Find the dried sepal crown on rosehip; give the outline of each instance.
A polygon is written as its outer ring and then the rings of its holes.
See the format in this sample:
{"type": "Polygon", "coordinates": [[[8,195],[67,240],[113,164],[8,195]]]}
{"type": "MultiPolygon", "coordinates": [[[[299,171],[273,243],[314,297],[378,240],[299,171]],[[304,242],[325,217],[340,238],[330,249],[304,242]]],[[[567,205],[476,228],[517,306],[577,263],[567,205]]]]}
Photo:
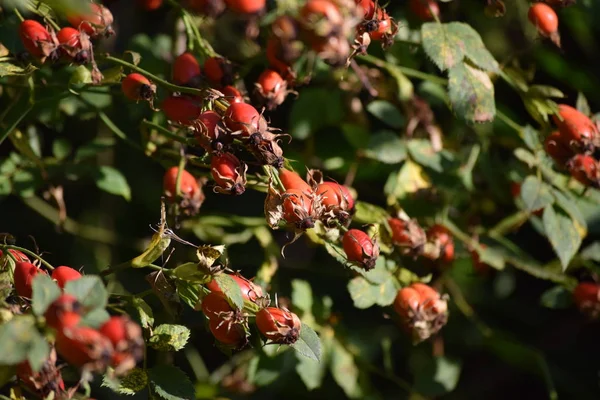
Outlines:
{"type": "Polygon", "coordinates": [[[432,287],[422,283],[414,283],[399,290],[393,304],[393,306],[400,319],[401,326],[410,334],[414,343],[422,342],[435,334],[446,324],[448,316],[448,309],[446,297],[441,295],[432,287]]]}

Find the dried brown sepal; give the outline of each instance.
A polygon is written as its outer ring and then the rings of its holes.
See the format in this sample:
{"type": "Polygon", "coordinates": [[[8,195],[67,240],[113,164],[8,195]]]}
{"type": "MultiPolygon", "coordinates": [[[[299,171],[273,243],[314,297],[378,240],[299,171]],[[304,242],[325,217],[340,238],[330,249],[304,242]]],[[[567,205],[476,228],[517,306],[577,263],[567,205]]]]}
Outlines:
{"type": "Polygon", "coordinates": [[[264,211],[267,223],[271,229],[279,229],[282,221],[284,221],[284,210],[283,206],[284,200],[278,191],[273,187],[272,182],[269,182],[268,190],[264,205],[264,211]]]}
{"type": "Polygon", "coordinates": [[[255,133],[249,137],[247,148],[262,165],[271,165],[279,169],[283,167],[284,164],[283,151],[278,142],[280,136],[290,136],[283,134],[274,134],[266,130],[264,133],[255,133]]]}
{"type": "Polygon", "coordinates": [[[432,298],[418,304],[416,308],[410,309],[405,317],[401,319],[402,326],[411,336],[413,344],[417,344],[426,340],[440,331],[446,324],[448,320],[448,316],[447,295],[439,296],[436,298],[432,298]]]}
{"type": "Polygon", "coordinates": [[[53,393],[58,398],[62,398],[65,393],[65,386],[60,369],[56,367],[57,356],[55,348],[51,347],[50,353],[48,358],[44,363],[39,371],[35,373],[32,370],[28,361],[23,362],[17,366],[17,376],[23,383],[40,395],[45,397],[53,393]]]}
{"type": "Polygon", "coordinates": [[[245,186],[247,182],[246,174],[248,167],[244,162],[240,162],[240,164],[235,170],[235,177],[230,177],[224,176],[219,173],[218,169],[214,168],[212,170],[213,177],[218,178],[220,182],[213,187],[213,191],[217,193],[232,195],[242,195],[245,191],[245,186]]]}
{"type": "Polygon", "coordinates": [[[180,209],[185,216],[193,216],[198,214],[201,207],[206,198],[203,189],[205,185],[208,181],[208,178],[204,177],[200,177],[197,181],[198,182],[199,190],[195,191],[192,196],[188,196],[182,197],[179,203],[180,209]]]}

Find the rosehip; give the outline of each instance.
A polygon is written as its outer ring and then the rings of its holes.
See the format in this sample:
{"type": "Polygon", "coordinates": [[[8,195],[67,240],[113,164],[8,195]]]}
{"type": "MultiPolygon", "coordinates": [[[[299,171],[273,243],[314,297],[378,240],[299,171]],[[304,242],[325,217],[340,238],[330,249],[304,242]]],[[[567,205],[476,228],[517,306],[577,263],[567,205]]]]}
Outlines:
{"type": "Polygon", "coordinates": [[[114,350],[111,360],[111,364],[115,369],[116,373],[119,375],[134,368],[136,364],[143,356],[143,348],[144,344],[141,327],[127,316],[113,316],[99,328],[99,332],[110,341],[114,350]]]}
{"type": "Polygon", "coordinates": [[[352,210],[354,206],[354,201],[348,189],[344,186],[334,182],[323,182],[317,186],[316,193],[317,195],[321,195],[321,203],[327,208],[337,208],[346,211],[352,210]]]}
{"type": "Polygon", "coordinates": [[[244,99],[242,94],[238,89],[233,86],[230,85],[226,85],[221,91],[225,96],[229,103],[243,103],[244,99]]]}
{"type": "Polygon", "coordinates": [[[65,387],[60,368],[56,368],[56,351],[52,347],[50,353],[38,372],[33,372],[32,368],[28,361],[24,361],[17,365],[16,370],[16,374],[19,379],[32,390],[43,397],[48,398],[51,393],[56,398],[63,398],[65,387]]]}
{"type": "Polygon", "coordinates": [[[17,294],[22,297],[31,298],[32,296],[32,286],[33,278],[38,274],[47,274],[47,272],[28,262],[19,262],[15,264],[14,277],[14,283],[17,294]]]}
{"type": "Polygon", "coordinates": [[[445,324],[447,320],[447,301],[441,297],[439,293],[430,286],[420,283],[414,283],[409,286],[401,289],[398,293],[394,302],[394,308],[400,317],[403,326],[412,336],[413,342],[419,342],[428,338],[439,331],[445,324]]]}
{"type": "Polygon", "coordinates": [[[82,312],[84,311],[82,306],[74,296],[67,294],[63,294],[49,306],[44,315],[45,316],[47,325],[57,330],[74,327],[80,322],[82,312]]]}
{"type": "Polygon", "coordinates": [[[168,119],[184,125],[192,125],[196,119],[200,116],[202,110],[197,101],[187,96],[175,96],[171,95],[164,100],[161,107],[168,119]]]}
{"type": "Polygon", "coordinates": [[[260,310],[256,315],[256,324],[260,332],[268,339],[275,343],[291,345],[298,340],[301,328],[301,322],[297,315],[287,310],[274,307],[268,307],[260,310]]]}
{"type": "Polygon", "coordinates": [[[598,187],[600,183],[600,168],[598,167],[598,163],[592,156],[580,154],[576,154],[567,164],[567,167],[572,176],[583,185],[588,186],[598,187]]]}
{"type": "MultiPolygon", "coordinates": [[[[30,262],[30,259],[22,252],[18,250],[10,249],[7,251],[14,257],[17,262],[30,262]]],[[[3,254],[2,250],[0,250],[0,258],[2,258],[3,254]]]]}
{"type": "MultiPolygon", "coordinates": [[[[181,197],[188,198],[192,198],[196,197],[197,193],[201,190],[197,181],[192,174],[185,170],[181,171],[180,188],[181,197]]],[[[176,197],[177,189],[176,191],[177,178],[179,170],[178,166],[173,166],[166,171],[163,180],[163,189],[168,200],[174,201],[176,197]]]]}
{"type": "MultiPolygon", "coordinates": [[[[206,317],[212,320],[213,319],[223,318],[224,315],[233,315],[234,310],[227,300],[224,294],[220,291],[212,291],[202,299],[201,308],[206,317]]],[[[214,279],[211,283],[215,282],[214,279]]],[[[213,286],[217,286],[215,283],[213,286]]]]}
{"type": "Polygon", "coordinates": [[[449,231],[443,225],[436,224],[429,228],[427,233],[427,237],[428,241],[434,244],[439,250],[439,256],[436,258],[445,264],[453,263],[454,258],[454,242],[452,237],[449,231]]]}
{"type": "Polygon", "coordinates": [[[393,304],[395,310],[398,315],[402,318],[406,319],[410,319],[414,316],[418,309],[420,302],[420,295],[416,290],[409,286],[410,287],[405,287],[399,290],[393,304]]]}
{"type": "Polygon", "coordinates": [[[600,285],[595,282],[580,282],[573,291],[573,301],[579,310],[590,317],[595,318],[600,315],[600,285]]]}
{"type": "Polygon", "coordinates": [[[283,51],[282,44],[275,38],[270,38],[267,43],[266,50],[266,54],[267,60],[271,68],[277,70],[287,81],[293,80],[294,74],[289,63],[285,61],[293,61],[291,60],[284,59],[283,55],[283,51]]]}
{"type": "Polygon", "coordinates": [[[257,13],[265,8],[266,4],[266,0],[224,0],[228,8],[237,13],[244,14],[253,14],[257,13]]]}
{"type": "Polygon", "coordinates": [[[76,280],[82,277],[82,274],[78,271],[70,267],[66,266],[60,266],[53,270],[51,276],[57,283],[60,288],[63,289],[68,281],[76,280]]]}
{"type": "Polygon", "coordinates": [[[573,151],[569,145],[569,140],[566,140],[560,132],[556,131],[550,134],[544,141],[544,148],[546,152],[560,167],[564,167],[568,160],[574,155],[573,151]]]}
{"type": "Polygon", "coordinates": [[[128,99],[136,101],[139,100],[144,100],[148,101],[152,99],[155,95],[156,87],[144,76],[138,73],[131,73],[125,77],[122,81],[122,90],[124,94],[128,99]]]}
{"type": "Polygon", "coordinates": [[[40,58],[49,56],[55,48],[56,44],[49,32],[45,27],[35,20],[25,20],[20,24],[19,31],[19,35],[24,47],[32,56],[40,58]]]}
{"type": "Polygon", "coordinates": [[[94,370],[104,370],[110,361],[114,351],[113,347],[109,339],[107,338],[98,331],[88,327],[82,327],[76,326],[67,329],[59,330],[56,339],[56,349],[58,353],[66,362],[77,367],[82,367],[87,364],[94,370]]]}
{"type": "Polygon", "coordinates": [[[305,193],[312,193],[313,191],[310,185],[297,173],[293,171],[285,169],[279,169],[279,177],[283,185],[286,190],[295,189],[305,193]]]}
{"type": "Polygon", "coordinates": [[[393,21],[389,15],[384,11],[380,9],[378,12],[378,22],[377,29],[373,31],[369,32],[370,38],[377,41],[386,41],[390,40],[393,36],[395,32],[393,31],[396,29],[393,21]]]}
{"type": "Polygon", "coordinates": [[[372,0],[357,0],[356,3],[361,9],[363,12],[363,19],[368,20],[372,19],[374,17],[376,8],[375,2],[372,0]]]}
{"type": "Polygon", "coordinates": [[[246,335],[241,324],[225,319],[217,318],[209,320],[209,328],[216,340],[225,345],[235,347],[239,347],[246,341],[246,335]]]}
{"type": "Polygon", "coordinates": [[[292,224],[303,230],[304,230],[314,227],[315,218],[313,216],[313,200],[303,192],[298,189],[288,189],[283,194],[283,218],[288,224],[292,224]]]}
{"type": "Polygon", "coordinates": [[[197,80],[201,73],[201,69],[199,64],[194,55],[188,52],[184,52],[175,59],[173,66],[173,80],[176,84],[181,85],[193,84],[197,80]]]}
{"type": "Polygon", "coordinates": [[[82,64],[87,62],[90,56],[90,45],[88,36],[80,31],[71,27],[63,27],[57,34],[57,39],[60,45],[62,53],[73,58],[75,62],[82,64]]]}
{"type": "Polygon", "coordinates": [[[89,35],[93,37],[104,32],[108,34],[112,33],[110,26],[113,22],[113,16],[109,9],[100,4],[90,3],[90,15],[67,15],[67,19],[72,26],[85,32],[89,35]]]}
{"type": "MultiPolygon", "coordinates": [[[[300,14],[302,18],[302,22],[308,27],[321,21],[325,20],[332,25],[339,25],[343,23],[343,17],[338,7],[334,2],[327,0],[308,0],[300,10],[300,14]]],[[[320,36],[326,36],[331,32],[319,32],[320,36]]]]}
{"type": "Polygon", "coordinates": [[[220,57],[211,57],[206,59],[203,68],[205,76],[214,84],[224,86],[233,84],[233,78],[232,73],[231,66],[224,58],[220,57]]]}
{"type": "Polygon", "coordinates": [[[267,69],[258,78],[257,82],[255,84],[255,91],[261,103],[266,105],[267,109],[271,110],[283,103],[289,91],[287,89],[287,83],[277,71],[267,69]]]}
{"type": "Polygon", "coordinates": [[[560,104],[558,107],[558,115],[554,115],[553,119],[558,128],[565,143],[569,143],[571,147],[577,149],[587,147],[587,145],[598,139],[598,130],[595,124],[584,114],[574,108],[564,104],[560,104]]]}
{"type": "MultiPolygon", "coordinates": [[[[255,284],[251,281],[239,275],[230,274],[229,276],[234,279],[240,288],[243,299],[249,301],[254,302],[258,299],[264,296],[263,290],[259,285],[255,284]]],[[[219,286],[216,280],[212,279],[206,286],[212,293],[223,294],[223,290],[219,286]]]]}
{"type": "Polygon", "coordinates": [[[447,302],[444,300],[442,300],[440,294],[432,287],[422,283],[414,283],[410,286],[419,293],[421,306],[424,311],[430,311],[436,314],[446,313],[447,309],[447,302]]]}
{"type": "Polygon", "coordinates": [[[241,195],[245,190],[247,166],[234,155],[230,153],[224,153],[220,155],[213,155],[211,162],[211,170],[212,176],[217,185],[213,189],[219,193],[226,194],[241,195]]]}
{"type": "Polygon", "coordinates": [[[549,5],[542,3],[536,3],[531,5],[528,13],[528,17],[530,21],[536,28],[539,34],[545,37],[548,37],[560,48],[560,36],[558,30],[559,21],[556,13],[549,5]]]}
{"type": "Polygon", "coordinates": [[[376,242],[369,237],[365,232],[355,229],[351,229],[344,234],[342,241],[344,251],[348,260],[352,262],[357,263],[367,270],[373,269],[379,254],[379,248],[376,242]]]}
{"type": "Polygon", "coordinates": [[[252,105],[245,103],[232,103],[225,113],[224,120],[225,124],[231,131],[240,132],[243,136],[248,137],[259,130],[261,116],[258,112],[252,105]]]}
{"type": "Polygon", "coordinates": [[[204,112],[198,117],[196,129],[196,136],[200,144],[204,146],[205,138],[207,137],[213,140],[217,139],[219,136],[219,132],[221,117],[217,112],[210,110],[204,112]]]}
{"type": "Polygon", "coordinates": [[[392,237],[392,241],[397,245],[408,250],[407,253],[416,252],[418,253],[426,242],[426,235],[423,229],[415,219],[405,220],[397,218],[391,218],[387,220],[391,230],[392,237]]]}
{"type": "Polygon", "coordinates": [[[426,21],[433,20],[435,16],[439,16],[439,6],[435,0],[410,0],[409,6],[412,13],[422,20],[426,21]]]}
{"type": "Polygon", "coordinates": [[[163,2],[163,0],[138,0],[138,4],[144,9],[148,11],[151,11],[156,10],[162,6],[163,2]]]}

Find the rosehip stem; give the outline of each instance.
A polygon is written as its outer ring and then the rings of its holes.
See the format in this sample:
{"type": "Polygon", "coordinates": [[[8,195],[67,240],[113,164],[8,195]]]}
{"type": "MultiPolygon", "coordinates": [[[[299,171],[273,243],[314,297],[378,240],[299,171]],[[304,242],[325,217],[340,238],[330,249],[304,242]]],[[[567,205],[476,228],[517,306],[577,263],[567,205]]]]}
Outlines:
{"type": "MultiPolygon", "coordinates": [[[[51,270],[54,270],[54,268],[51,264],[46,261],[41,257],[35,253],[27,249],[20,247],[12,245],[2,245],[1,244],[0,249],[6,249],[6,250],[10,249],[17,250],[40,261],[44,266],[51,270]]],[[[16,260],[9,251],[8,253],[16,262],[16,260]]]]}
{"type": "Polygon", "coordinates": [[[22,23],[24,20],[24,18],[20,12],[17,8],[14,8],[14,11],[16,15],[22,23]]]}

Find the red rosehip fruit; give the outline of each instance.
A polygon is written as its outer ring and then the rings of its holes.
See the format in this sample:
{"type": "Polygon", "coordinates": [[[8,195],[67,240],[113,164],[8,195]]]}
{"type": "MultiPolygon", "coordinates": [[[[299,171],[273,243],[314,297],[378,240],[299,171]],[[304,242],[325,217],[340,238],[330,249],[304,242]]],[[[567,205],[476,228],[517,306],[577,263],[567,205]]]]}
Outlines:
{"type": "Polygon", "coordinates": [[[129,99],[134,101],[143,100],[149,101],[153,99],[156,91],[156,87],[144,76],[138,73],[131,73],[125,77],[122,81],[122,90],[125,96],[129,99]]]}
{"type": "Polygon", "coordinates": [[[141,327],[127,316],[113,316],[100,327],[99,332],[110,341],[114,350],[111,359],[111,366],[115,368],[115,372],[120,375],[134,368],[138,361],[142,360],[144,343],[141,327]]]}
{"type": "Polygon", "coordinates": [[[240,161],[236,156],[230,153],[223,153],[220,155],[213,155],[211,162],[211,173],[216,185],[213,189],[219,193],[226,194],[240,195],[245,192],[246,176],[246,172],[247,168],[245,164],[240,161]]]}
{"type": "Polygon", "coordinates": [[[255,85],[255,92],[260,103],[265,105],[268,110],[272,110],[284,102],[286,97],[289,92],[287,89],[287,83],[278,72],[267,68],[259,77],[255,85]]]}
{"type": "Polygon", "coordinates": [[[593,282],[580,282],[573,291],[573,302],[580,311],[591,318],[597,318],[600,314],[600,284],[593,282]]]}
{"type": "Polygon", "coordinates": [[[327,209],[338,208],[347,211],[354,209],[354,201],[347,187],[334,182],[323,182],[317,186],[316,194],[321,196],[321,202],[327,209]]]}
{"type": "MultiPolygon", "coordinates": [[[[16,262],[30,262],[30,259],[22,252],[18,250],[13,249],[9,249],[8,252],[15,258],[16,262]]],[[[0,250],[0,258],[2,258],[3,254],[2,250],[0,250]]]]}
{"type": "Polygon", "coordinates": [[[559,131],[554,131],[545,139],[544,144],[544,148],[546,152],[556,163],[559,167],[564,167],[567,162],[574,154],[574,153],[569,144],[569,140],[564,137],[559,131]]]}
{"type": "Polygon", "coordinates": [[[314,227],[313,203],[312,199],[299,189],[288,189],[283,194],[283,218],[287,223],[295,226],[302,230],[305,230],[314,227]]]}
{"type": "Polygon", "coordinates": [[[104,370],[109,363],[114,352],[113,346],[109,339],[96,330],[88,327],[83,327],[75,326],[73,327],[59,330],[56,339],[56,349],[59,355],[68,363],[77,367],[82,367],[87,364],[92,365],[99,370],[104,370]]]}
{"type": "Polygon", "coordinates": [[[19,31],[19,35],[25,49],[34,57],[41,58],[49,56],[55,48],[56,44],[49,32],[45,27],[35,20],[25,20],[20,24],[19,31]]]}
{"type": "Polygon", "coordinates": [[[82,306],[74,296],[67,294],[63,294],[49,306],[44,315],[46,320],[47,325],[57,330],[62,330],[66,328],[70,328],[75,326],[81,321],[81,315],[84,311],[82,306]]]}
{"type": "Polygon", "coordinates": [[[433,20],[437,16],[439,17],[440,10],[437,1],[433,0],[410,0],[409,6],[412,13],[420,19],[424,21],[428,21],[433,20]]]}
{"type": "Polygon", "coordinates": [[[14,277],[14,283],[17,294],[22,297],[28,298],[32,298],[32,286],[33,278],[38,274],[47,274],[47,272],[28,262],[19,262],[15,264],[14,277]]]}
{"type": "Polygon", "coordinates": [[[204,144],[204,139],[207,137],[213,140],[219,138],[221,117],[217,112],[210,110],[202,113],[198,118],[197,122],[199,122],[196,131],[198,140],[200,144],[204,144]]]}
{"type": "Polygon", "coordinates": [[[246,340],[246,335],[242,325],[227,319],[217,318],[209,320],[209,329],[217,341],[224,345],[232,347],[240,347],[246,340]]]}
{"type": "Polygon", "coordinates": [[[429,228],[427,232],[427,237],[428,241],[434,244],[439,250],[439,257],[436,259],[445,264],[451,264],[454,260],[454,241],[448,229],[441,225],[437,224],[429,228]]]}
{"type": "Polygon", "coordinates": [[[233,84],[233,77],[231,65],[228,62],[228,61],[221,57],[210,57],[205,60],[203,68],[204,74],[211,83],[218,86],[225,86],[233,84]]]}
{"type": "Polygon", "coordinates": [[[74,15],[76,14],[67,15],[67,19],[72,26],[85,32],[92,37],[94,37],[100,34],[105,33],[109,34],[113,32],[110,27],[112,24],[114,19],[110,10],[102,5],[94,3],[90,3],[90,14],[86,15],[74,15]]]}
{"type": "Polygon", "coordinates": [[[225,126],[234,132],[240,132],[243,136],[248,137],[259,131],[261,115],[259,113],[252,105],[245,103],[232,103],[226,111],[224,117],[225,126]]]}
{"type": "MultiPolygon", "coordinates": [[[[239,275],[230,274],[229,276],[236,281],[237,285],[239,286],[242,293],[242,297],[247,301],[256,302],[260,298],[264,297],[264,293],[262,288],[258,285],[247,279],[239,275]]],[[[219,286],[216,280],[212,279],[206,286],[211,292],[211,293],[224,294],[222,289],[219,286]]]]}
{"type": "Polygon", "coordinates": [[[227,7],[233,11],[240,14],[253,14],[257,13],[261,11],[265,8],[266,4],[266,0],[225,0],[227,7]]]}
{"type": "Polygon", "coordinates": [[[193,124],[195,120],[199,117],[202,111],[200,104],[192,98],[185,96],[177,96],[171,95],[164,100],[161,106],[161,108],[169,120],[179,123],[179,124],[188,126],[193,124]]]}
{"type": "Polygon", "coordinates": [[[76,280],[82,277],[82,274],[78,271],[70,267],[66,266],[60,266],[54,269],[51,275],[52,279],[56,281],[58,285],[63,290],[67,282],[71,281],[76,280]]]}
{"type": "Polygon", "coordinates": [[[376,5],[374,1],[372,0],[356,0],[356,4],[360,7],[363,12],[363,19],[367,20],[371,20],[374,16],[375,15],[376,5]]]}
{"type": "Polygon", "coordinates": [[[184,52],[175,59],[173,66],[173,79],[174,83],[181,85],[194,84],[199,77],[201,73],[201,69],[199,64],[194,55],[188,52],[184,52]]]}
{"type": "Polygon", "coordinates": [[[560,35],[558,31],[559,21],[556,13],[549,5],[542,3],[535,3],[531,5],[528,13],[528,17],[530,21],[536,28],[539,34],[542,36],[550,38],[559,48],[560,46],[560,35]]]}
{"type": "Polygon", "coordinates": [[[231,85],[226,85],[221,91],[225,96],[226,100],[231,104],[232,103],[243,103],[244,99],[242,94],[238,89],[231,85]]]}
{"type": "Polygon", "coordinates": [[[294,189],[302,192],[308,194],[312,193],[313,191],[310,185],[297,173],[293,171],[286,169],[280,169],[278,173],[279,174],[279,178],[285,189],[288,190],[294,189]]]}
{"type": "Polygon", "coordinates": [[[148,11],[152,11],[156,10],[162,6],[163,2],[163,0],[138,0],[137,2],[144,10],[148,11]]]}
{"type": "Polygon", "coordinates": [[[598,137],[598,129],[589,117],[572,107],[561,103],[558,107],[559,110],[558,115],[553,115],[553,119],[559,130],[564,142],[569,144],[571,148],[580,149],[585,148],[591,143],[597,141],[598,137]]]}
{"type": "Polygon", "coordinates": [[[260,310],[256,315],[256,324],[261,334],[274,343],[291,345],[298,340],[301,328],[301,322],[297,315],[285,309],[273,307],[268,307],[260,310]]]}
{"type": "MultiPolygon", "coordinates": [[[[218,291],[212,291],[202,299],[201,309],[207,318],[211,319],[222,319],[228,315],[233,315],[234,310],[227,300],[223,292],[216,290],[218,291]]],[[[210,283],[216,282],[214,280],[210,283]]],[[[215,283],[213,286],[217,286],[215,283]]]]}
{"type": "Polygon", "coordinates": [[[589,155],[577,154],[567,163],[567,167],[573,178],[574,178],[585,186],[589,186],[598,187],[600,183],[600,169],[597,162],[593,157],[589,155]]]}
{"type": "MultiPolygon", "coordinates": [[[[195,198],[201,189],[197,181],[192,174],[185,170],[181,170],[180,187],[179,186],[181,196],[185,198],[195,198]]],[[[178,166],[173,166],[166,171],[163,180],[163,188],[165,195],[169,201],[173,201],[176,199],[177,191],[176,184],[177,186],[177,178],[179,170],[178,166]]]]}
{"type": "Polygon", "coordinates": [[[342,240],[343,248],[347,258],[351,262],[356,263],[363,267],[365,270],[369,270],[375,267],[376,261],[379,255],[379,248],[376,242],[368,236],[365,232],[355,229],[351,229],[345,233],[342,240]]]}
{"type": "Polygon", "coordinates": [[[410,287],[405,287],[399,290],[393,304],[394,309],[400,317],[405,319],[409,319],[413,318],[418,309],[420,302],[420,295],[416,290],[409,286],[410,287]]]}

